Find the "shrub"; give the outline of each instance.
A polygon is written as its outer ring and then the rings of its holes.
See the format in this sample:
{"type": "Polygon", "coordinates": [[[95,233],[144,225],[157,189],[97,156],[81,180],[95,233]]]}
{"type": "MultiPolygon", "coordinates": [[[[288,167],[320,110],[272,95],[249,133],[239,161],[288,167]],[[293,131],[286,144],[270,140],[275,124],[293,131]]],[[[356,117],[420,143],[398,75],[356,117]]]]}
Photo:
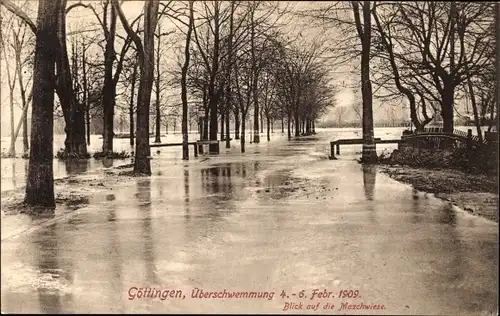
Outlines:
{"type": "Polygon", "coordinates": [[[129,153],[125,151],[120,151],[122,152],[108,152],[107,154],[102,152],[96,152],[93,154],[93,158],[96,159],[106,158],[111,159],[122,159],[131,158],[130,153],[129,153]]]}
{"type": "Polygon", "coordinates": [[[17,158],[15,157],[17,156],[13,155],[6,153],[2,152],[0,158],[17,158]]]}
{"type": "Polygon", "coordinates": [[[389,157],[383,155],[379,156],[379,163],[403,165],[414,167],[433,168],[448,168],[457,169],[469,172],[497,174],[497,162],[494,153],[482,148],[469,151],[465,148],[458,148],[451,150],[427,149],[422,149],[408,147],[394,150],[389,157]]]}
{"type": "Polygon", "coordinates": [[[61,160],[74,159],[85,159],[90,158],[90,154],[80,155],[79,155],[75,153],[68,153],[62,148],[60,148],[57,152],[55,156],[56,158],[61,160]]]}

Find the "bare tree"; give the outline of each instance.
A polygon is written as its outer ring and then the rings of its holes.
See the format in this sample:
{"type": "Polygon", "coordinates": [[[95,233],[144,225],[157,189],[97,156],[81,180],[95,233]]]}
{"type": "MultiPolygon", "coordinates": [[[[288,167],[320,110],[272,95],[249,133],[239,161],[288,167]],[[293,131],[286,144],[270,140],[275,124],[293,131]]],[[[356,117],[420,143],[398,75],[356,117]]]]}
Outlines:
{"type": "Polygon", "coordinates": [[[182,110],[182,123],[183,145],[183,159],[187,160],[189,159],[188,136],[188,109],[187,86],[187,72],[189,67],[190,59],[190,52],[191,36],[193,28],[194,22],[194,15],[193,4],[190,0],[189,5],[189,20],[187,33],[185,42],[184,59],[184,63],[182,67],[181,88],[182,110]]]}
{"type": "Polygon", "coordinates": [[[140,76],[137,109],[136,147],[134,165],[134,174],[151,175],[149,135],[149,110],[151,97],[154,67],[154,34],[158,20],[159,6],[159,2],[151,0],[145,0],[144,7],[144,37],[142,42],[137,34],[132,29],[120,7],[118,0],[111,0],[117,11],[121,21],[125,29],[135,44],[138,54],[140,65],[140,76]]]}
{"type": "Polygon", "coordinates": [[[337,121],[337,126],[341,128],[344,122],[344,118],[348,111],[349,110],[345,107],[343,106],[339,106],[334,108],[334,113],[336,117],[337,121]]]}
{"type": "MultiPolygon", "coordinates": [[[[11,145],[8,154],[9,157],[15,157],[16,153],[15,152],[14,124],[14,92],[16,84],[16,78],[18,74],[18,65],[16,62],[15,65],[14,74],[11,74],[11,70],[8,64],[8,59],[9,59],[7,51],[7,46],[4,39],[4,35],[3,29],[4,31],[3,22],[3,18],[0,24],[1,28],[0,33],[0,44],[2,47],[3,54],[6,61],[6,68],[7,78],[9,89],[9,98],[10,120],[10,129],[11,145]]],[[[12,24],[12,18],[9,22],[9,24],[12,24]]]]}
{"type": "Polygon", "coordinates": [[[374,163],[377,159],[376,147],[374,139],[373,123],[372,94],[372,86],[370,78],[370,63],[371,41],[371,5],[370,1],[363,1],[362,10],[363,21],[362,22],[359,8],[359,4],[356,0],[351,2],[358,35],[362,45],[361,68],[361,82],[363,102],[363,139],[362,162],[367,163],[374,163]]]}
{"type": "Polygon", "coordinates": [[[33,89],[33,104],[31,128],[31,146],[30,150],[25,202],[30,206],[55,207],[53,168],[53,117],[54,103],[55,67],[58,46],[57,37],[53,36],[57,32],[58,24],[58,13],[63,4],[61,0],[39,0],[38,13],[36,32],[36,38],[33,89]]]}
{"type": "Polygon", "coordinates": [[[171,34],[175,31],[169,31],[162,33],[161,26],[158,22],[157,28],[157,32],[155,32],[155,38],[157,39],[156,52],[155,59],[156,57],[155,68],[154,85],[153,89],[155,93],[155,138],[154,143],[161,143],[161,110],[162,96],[164,91],[167,87],[163,81],[166,81],[163,75],[164,71],[162,71],[161,62],[160,58],[164,49],[166,45],[162,45],[162,38],[171,34]]]}

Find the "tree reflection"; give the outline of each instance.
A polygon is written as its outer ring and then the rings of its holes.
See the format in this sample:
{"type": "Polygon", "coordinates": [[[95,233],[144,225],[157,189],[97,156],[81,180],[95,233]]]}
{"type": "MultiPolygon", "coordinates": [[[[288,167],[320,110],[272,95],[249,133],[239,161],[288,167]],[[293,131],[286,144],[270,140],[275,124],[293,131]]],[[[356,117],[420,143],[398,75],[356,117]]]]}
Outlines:
{"type": "Polygon", "coordinates": [[[412,213],[411,222],[414,223],[420,223],[422,220],[422,214],[425,209],[426,208],[422,208],[422,203],[424,203],[425,202],[420,199],[419,193],[416,189],[412,189],[412,213]]]}
{"type": "MultiPolygon", "coordinates": [[[[41,229],[34,232],[32,236],[32,243],[34,247],[33,253],[40,276],[39,277],[42,281],[37,290],[38,298],[41,310],[45,313],[52,314],[58,314],[62,312],[60,287],[59,282],[64,282],[65,278],[61,276],[61,269],[59,261],[60,251],[60,247],[57,233],[58,223],[56,222],[45,229],[41,229]]],[[[52,210],[44,213],[44,218],[54,218],[56,213],[52,210]]]]}
{"type": "Polygon", "coordinates": [[[190,202],[189,177],[189,170],[187,166],[186,166],[183,172],[184,180],[184,196],[185,214],[185,218],[188,219],[190,218],[190,210],[189,206],[190,202]]]}
{"type": "Polygon", "coordinates": [[[363,181],[365,198],[369,201],[373,201],[374,197],[374,191],[376,180],[376,166],[374,165],[367,165],[363,164],[362,166],[363,176],[363,181]]]}
{"type": "Polygon", "coordinates": [[[155,256],[152,224],[151,193],[151,182],[150,178],[146,178],[137,181],[137,199],[139,211],[143,217],[142,224],[142,229],[143,231],[142,238],[144,242],[144,259],[146,270],[146,281],[151,285],[157,284],[157,276],[155,270],[155,256]]]}
{"type": "Polygon", "coordinates": [[[69,159],[64,161],[66,170],[66,173],[69,175],[82,173],[87,171],[88,169],[89,161],[85,159],[86,160],[76,159],[69,159]]]}
{"type": "Polygon", "coordinates": [[[103,166],[107,168],[109,168],[113,166],[114,160],[114,159],[107,158],[103,158],[102,161],[103,166]]]}

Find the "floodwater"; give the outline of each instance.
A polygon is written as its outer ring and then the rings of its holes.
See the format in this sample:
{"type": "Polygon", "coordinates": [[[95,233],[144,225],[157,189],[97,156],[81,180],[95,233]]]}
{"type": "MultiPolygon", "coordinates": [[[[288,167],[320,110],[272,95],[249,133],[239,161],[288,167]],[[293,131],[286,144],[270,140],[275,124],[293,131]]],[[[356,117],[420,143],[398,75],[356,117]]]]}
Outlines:
{"type": "MultiPolygon", "coordinates": [[[[217,156],[205,156],[185,162],[180,160],[180,149],[153,151],[152,176],[117,182],[111,193],[95,194],[88,207],[70,212],[58,209],[51,218],[31,218],[26,215],[2,215],[1,310],[5,313],[198,313],[401,314],[490,315],[497,313],[498,287],[498,224],[469,214],[429,194],[419,192],[378,172],[376,166],[364,167],[356,162],[360,146],[343,147],[339,160],[328,161],[329,141],[334,138],[353,137],[356,131],[336,131],[322,130],[315,137],[289,142],[278,133],[271,143],[249,144],[247,154],[239,154],[239,145],[217,156]],[[267,292],[267,298],[192,298],[199,288],[206,292],[267,292]],[[180,291],[180,297],[139,297],[139,288],[180,291]],[[326,295],[312,297],[315,288],[326,295]],[[338,298],[341,290],[346,297],[338,298]]],[[[377,136],[388,139],[393,130],[380,131],[377,136]]],[[[101,170],[88,168],[79,178],[89,173],[98,174],[101,170]]],[[[378,146],[380,151],[395,145],[378,146]]]]}

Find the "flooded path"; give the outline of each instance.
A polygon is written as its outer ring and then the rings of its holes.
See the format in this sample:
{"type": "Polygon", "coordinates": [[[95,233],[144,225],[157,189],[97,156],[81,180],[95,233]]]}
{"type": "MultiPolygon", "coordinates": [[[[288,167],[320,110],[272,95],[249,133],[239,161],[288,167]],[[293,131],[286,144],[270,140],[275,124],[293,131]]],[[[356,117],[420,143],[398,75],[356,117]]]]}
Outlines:
{"type": "Polygon", "coordinates": [[[376,166],[364,167],[355,162],[354,150],[344,150],[338,161],[327,161],[329,134],[321,133],[305,141],[280,141],[248,145],[248,152],[242,156],[236,148],[219,156],[183,162],[155,154],[152,163],[153,176],[117,183],[112,194],[95,197],[88,207],[73,212],[68,215],[41,223],[24,215],[2,216],[1,308],[4,313],[239,313],[372,314],[438,314],[489,315],[497,312],[498,246],[498,224],[469,214],[427,194],[416,191],[377,172],[376,166]],[[267,292],[267,298],[191,298],[198,288],[206,292],[267,292]],[[139,298],[138,288],[181,290],[180,297],[139,298]],[[331,292],[330,298],[312,296],[314,289],[331,292]],[[348,290],[346,299],[337,297],[340,290],[348,290]],[[315,311],[306,308],[320,303],[315,311]],[[283,309],[292,306],[302,309],[283,309]]]}

